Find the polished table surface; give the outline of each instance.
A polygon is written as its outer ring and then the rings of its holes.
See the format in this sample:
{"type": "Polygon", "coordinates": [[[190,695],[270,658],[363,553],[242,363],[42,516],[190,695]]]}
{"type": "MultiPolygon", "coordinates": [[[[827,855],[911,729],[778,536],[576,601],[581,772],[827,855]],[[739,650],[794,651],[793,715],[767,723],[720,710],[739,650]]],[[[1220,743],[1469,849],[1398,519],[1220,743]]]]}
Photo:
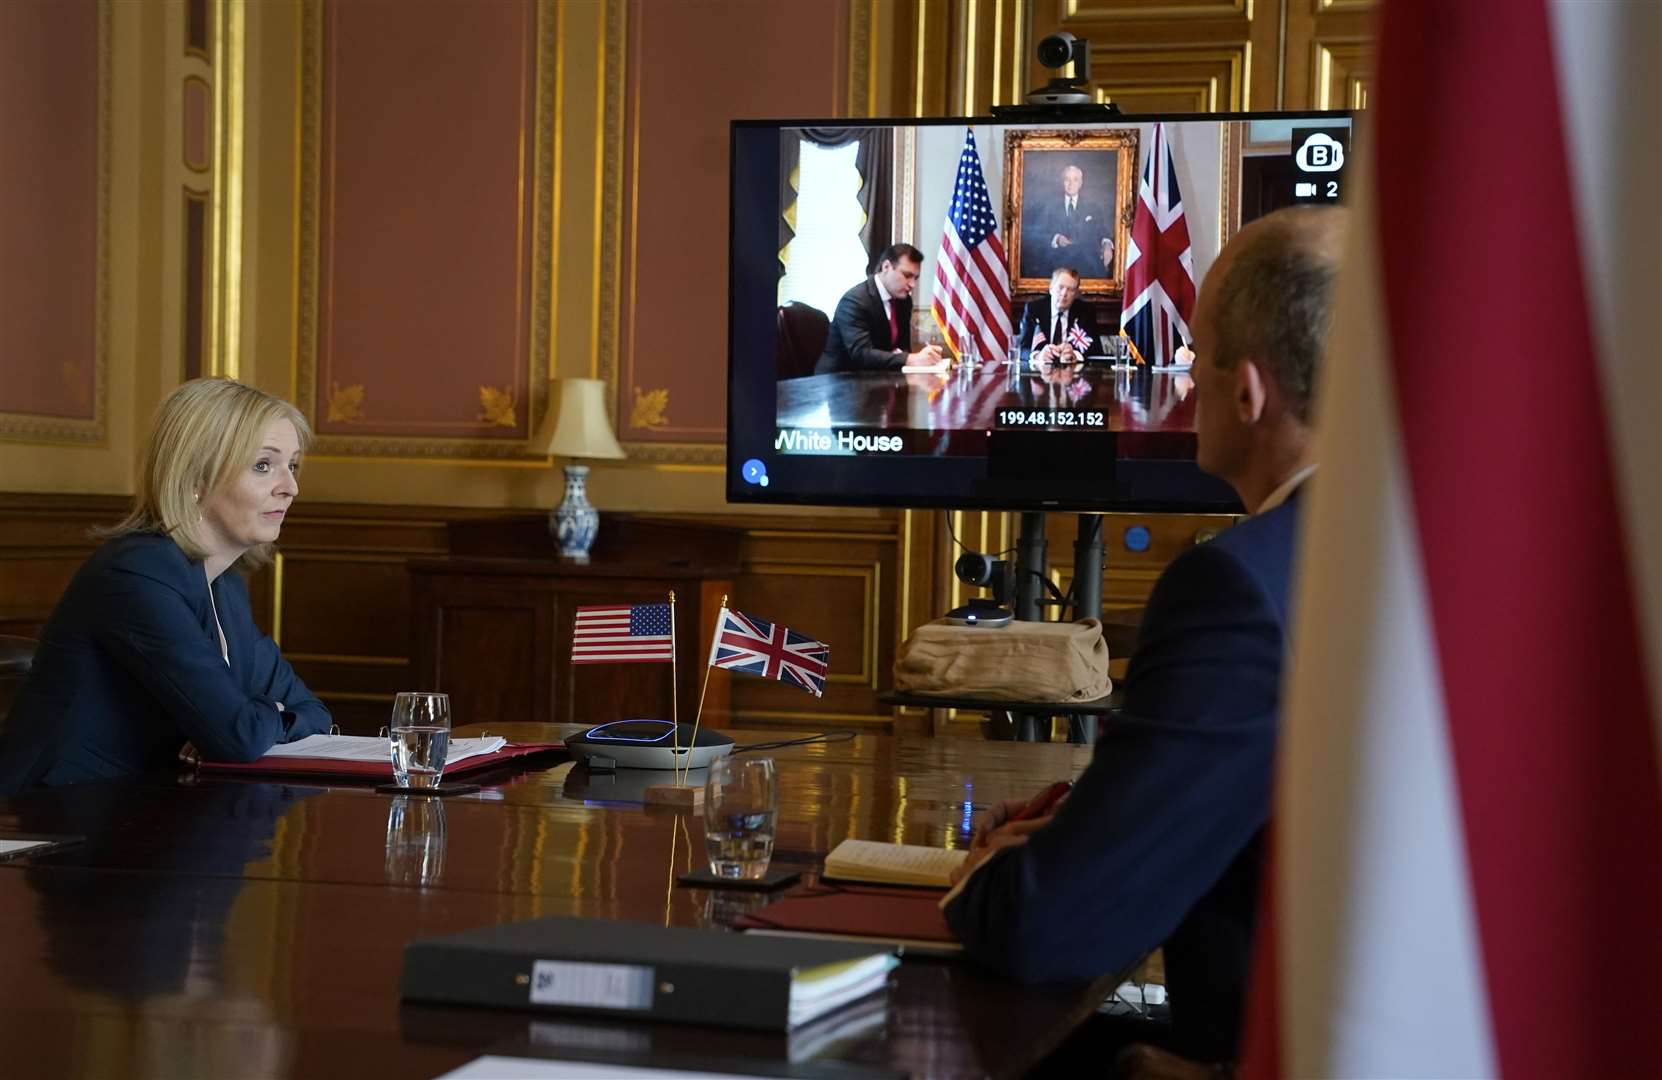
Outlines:
{"type": "Polygon", "coordinates": [[[959,364],[942,373],[907,373],[899,371],[839,372],[779,381],[776,391],[776,424],[783,429],[875,429],[907,433],[915,440],[930,436],[929,448],[946,453],[983,452],[986,432],[996,429],[1095,428],[1121,433],[1184,434],[1192,440],[1195,416],[1192,378],[1188,370],[1115,367],[1102,363],[1039,365],[997,362],[978,366],[959,364]]]}
{"type": "MultiPolygon", "coordinates": [[[[766,1069],[815,1049],[785,1036],[560,1015],[401,1005],[396,994],[403,946],[409,939],[544,915],[577,915],[692,927],[723,927],[767,898],[758,894],[677,887],[674,876],[704,864],[701,817],[639,804],[640,773],[590,777],[581,766],[559,763],[485,773],[481,793],[442,801],[382,796],[370,789],[157,774],[0,800],[0,832],[71,833],[86,843],[0,864],[0,920],[9,957],[0,987],[0,1031],[10,1076],[435,1076],[490,1050],[685,1065],[699,1062],[766,1069]]],[[[1087,747],[862,735],[851,741],[768,751],[779,765],[781,805],[775,863],[813,867],[845,836],[952,847],[966,844],[973,809],[1083,770],[1087,747]]],[[[1113,977],[1091,986],[1019,987],[956,960],[903,963],[890,994],[885,1023],[795,1065],[803,1075],[858,1075],[861,1069],[926,1076],[1019,1075],[1058,1043],[1112,989],[1113,977]]],[[[551,726],[486,725],[511,739],[548,739],[551,726]]],[[[784,737],[771,731],[734,733],[742,744],[784,737]]]]}

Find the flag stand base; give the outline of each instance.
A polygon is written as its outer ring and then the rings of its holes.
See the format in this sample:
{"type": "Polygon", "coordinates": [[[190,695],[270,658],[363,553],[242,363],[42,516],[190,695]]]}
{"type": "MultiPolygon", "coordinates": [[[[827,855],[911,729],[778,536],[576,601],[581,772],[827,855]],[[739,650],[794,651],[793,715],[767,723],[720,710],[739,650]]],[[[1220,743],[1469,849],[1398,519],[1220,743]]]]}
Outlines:
{"type": "Polygon", "coordinates": [[[643,802],[647,805],[667,806],[679,809],[694,810],[702,809],[705,793],[702,785],[694,786],[675,784],[664,784],[645,787],[643,793],[643,802]]]}

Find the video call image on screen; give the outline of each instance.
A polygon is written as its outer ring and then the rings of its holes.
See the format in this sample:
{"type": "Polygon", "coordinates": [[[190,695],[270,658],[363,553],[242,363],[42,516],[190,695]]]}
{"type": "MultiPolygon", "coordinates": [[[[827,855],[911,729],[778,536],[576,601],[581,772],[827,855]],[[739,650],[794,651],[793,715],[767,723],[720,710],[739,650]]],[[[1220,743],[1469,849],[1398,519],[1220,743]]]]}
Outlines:
{"type": "Polygon", "coordinates": [[[1006,446],[1038,446],[1046,432],[1078,453],[1087,434],[1107,461],[1193,461],[1196,440],[1191,321],[1199,288],[1223,244],[1247,222],[1289,204],[1339,202],[1351,133],[1349,115],[1333,113],[1255,118],[1136,118],[1078,126],[967,121],[837,128],[734,126],[732,418],[771,404],[772,424],[752,415],[730,435],[730,451],[743,455],[740,483],[765,486],[769,466],[793,458],[987,458],[1006,446]],[[745,177],[776,176],[777,198],[740,201],[745,177]],[[766,243],[774,280],[757,270],[766,243]],[[773,323],[772,340],[761,341],[763,315],[773,323]],[[750,219],[764,207],[772,222],[750,219]]]}

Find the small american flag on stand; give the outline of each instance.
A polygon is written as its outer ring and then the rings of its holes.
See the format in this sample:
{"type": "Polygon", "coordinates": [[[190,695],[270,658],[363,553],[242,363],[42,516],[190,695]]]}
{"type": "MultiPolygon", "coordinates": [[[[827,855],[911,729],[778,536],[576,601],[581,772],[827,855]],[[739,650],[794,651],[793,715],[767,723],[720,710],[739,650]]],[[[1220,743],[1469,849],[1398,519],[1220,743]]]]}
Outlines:
{"type": "Polygon", "coordinates": [[[674,639],[671,605],[663,603],[632,605],[581,606],[577,609],[573,637],[572,664],[660,662],[672,662],[674,657],[674,639]]]}
{"type": "Polygon", "coordinates": [[[972,341],[982,359],[1004,358],[1012,333],[1009,317],[1010,295],[1006,256],[999,234],[972,129],[968,128],[955,179],[955,185],[938,252],[931,313],[957,355],[962,356],[972,341]]]}
{"type": "Polygon", "coordinates": [[[1040,348],[1046,343],[1047,339],[1044,329],[1040,326],[1035,326],[1030,348],[1035,350],[1040,348]]]}
{"type": "Polygon", "coordinates": [[[784,681],[822,697],[828,669],[829,646],[781,625],[768,622],[724,607],[721,611],[708,665],[784,681]]]}

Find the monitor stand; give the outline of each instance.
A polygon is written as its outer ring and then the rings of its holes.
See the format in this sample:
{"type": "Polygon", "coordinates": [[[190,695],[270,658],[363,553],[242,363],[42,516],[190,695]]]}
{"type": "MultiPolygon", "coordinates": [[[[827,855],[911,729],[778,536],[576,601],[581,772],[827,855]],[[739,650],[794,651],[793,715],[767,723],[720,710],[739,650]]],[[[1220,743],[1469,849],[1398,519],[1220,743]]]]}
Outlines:
{"type": "MultiPolygon", "coordinates": [[[[1013,607],[1015,619],[1022,621],[1043,621],[1043,595],[1047,566],[1047,541],[1044,512],[1022,512],[1020,518],[1013,607]]],[[[1073,612],[1100,618],[1102,597],[1103,521],[1101,514],[1079,514],[1074,549],[1073,612]]],[[[1051,716],[1047,713],[1014,712],[1015,738],[1019,741],[1049,741],[1051,716]]],[[[1069,742],[1089,745],[1095,743],[1097,720],[1094,715],[1069,716],[1069,742]]]]}

